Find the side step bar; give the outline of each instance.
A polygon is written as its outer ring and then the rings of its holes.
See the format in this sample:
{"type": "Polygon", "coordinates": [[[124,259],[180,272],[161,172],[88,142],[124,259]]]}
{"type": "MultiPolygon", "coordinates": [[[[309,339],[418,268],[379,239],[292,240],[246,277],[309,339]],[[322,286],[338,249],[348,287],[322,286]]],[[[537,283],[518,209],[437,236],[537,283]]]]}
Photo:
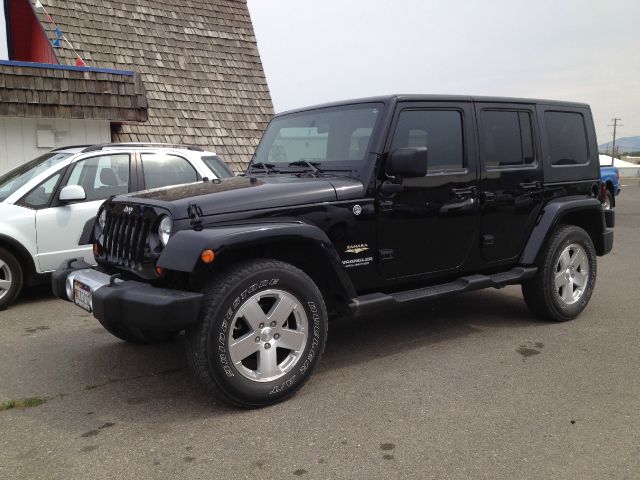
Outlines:
{"type": "Polygon", "coordinates": [[[411,290],[387,294],[383,293],[373,293],[360,296],[351,300],[349,307],[355,316],[360,316],[397,306],[409,304],[416,301],[437,298],[453,294],[493,287],[495,288],[518,283],[535,275],[538,267],[516,267],[508,271],[490,275],[473,275],[459,278],[453,282],[411,290]]]}

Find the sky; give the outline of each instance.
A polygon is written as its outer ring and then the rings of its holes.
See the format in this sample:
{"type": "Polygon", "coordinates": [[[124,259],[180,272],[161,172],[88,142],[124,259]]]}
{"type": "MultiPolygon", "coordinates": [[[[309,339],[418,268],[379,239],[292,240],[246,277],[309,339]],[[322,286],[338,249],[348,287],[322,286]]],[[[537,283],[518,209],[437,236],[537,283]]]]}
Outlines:
{"type": "Polygon", "coordinates": [[[640,0],[329,0],[247,0],[252,18],[260,52],[276,112],[336,100],[394,93],[495,95],[578,101],[591,104],[600,144],[610,141],[612,129],[608,125],[613,117],[623,118],[617,137],[640,135],[640,0]]]}

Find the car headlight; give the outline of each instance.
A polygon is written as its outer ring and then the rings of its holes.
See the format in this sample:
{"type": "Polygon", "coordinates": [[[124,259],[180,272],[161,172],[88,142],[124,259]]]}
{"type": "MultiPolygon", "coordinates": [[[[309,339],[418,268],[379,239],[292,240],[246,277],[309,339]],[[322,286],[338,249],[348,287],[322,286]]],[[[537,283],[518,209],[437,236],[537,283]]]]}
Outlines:
{"type": "Polygon", "coordinates": [[[161,243],[165,247],[167,243],[171,234],[172,226],[172,222],[169,216],[164,215],[159,224],[158,231],[158,235],[161,243]]]}
{"type": "Polygon", "coordinates": [[[106,223],[106,209],[102,209],[102,210],[99,215],[98,220],[99,225],[102,230],[104,230],[106,223]]]}

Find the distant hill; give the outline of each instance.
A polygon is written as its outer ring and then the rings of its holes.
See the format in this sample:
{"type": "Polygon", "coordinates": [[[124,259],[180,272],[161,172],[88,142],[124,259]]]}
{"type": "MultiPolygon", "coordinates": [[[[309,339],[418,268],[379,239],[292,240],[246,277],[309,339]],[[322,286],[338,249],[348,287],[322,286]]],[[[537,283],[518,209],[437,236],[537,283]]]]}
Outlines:
{"type": "MultiPolygon", "coordinates": [[[[640,151],[640,136],[633,136],[629,137],[622,137],[616,140],[616,147],[621,153],[633,151],[640,151]]],[[[606,152],[610,151],[613,142],[609,142],[604,144],[599,145],[599,150],[602,152],[606,152]]]]}

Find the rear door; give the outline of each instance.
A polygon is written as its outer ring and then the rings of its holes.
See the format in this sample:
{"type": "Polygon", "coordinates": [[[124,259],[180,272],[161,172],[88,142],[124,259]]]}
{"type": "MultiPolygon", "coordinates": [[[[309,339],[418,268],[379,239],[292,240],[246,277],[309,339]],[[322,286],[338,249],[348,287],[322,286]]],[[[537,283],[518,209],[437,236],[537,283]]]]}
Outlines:
{"type": "Polygon", "coordinates": [[[426,176],[418,178],[406,178],[402,180],[403,191],[388,197],[378,197],[379,273],[387,279],[455,270],[463,265],[476,245],[478,219],[473,108],[471,102],[404,102],[398,104],[391,130],[391,135],[385,148],[386,154],[398,148],[411,147],[426,147],[428,151],[428,167],[426,176]]]}
{"type": "Polygon", "coordinates": [[[543,181],[538,129],[536,123],[536,105],[489,103],[476,103],[475,107],[478,126],[479,150],[481,173],[479,186],[481,206],[481,249],[483,260],[490,262],[510,262],[516,260],[535,222],[542,205],[543,181]]]}

